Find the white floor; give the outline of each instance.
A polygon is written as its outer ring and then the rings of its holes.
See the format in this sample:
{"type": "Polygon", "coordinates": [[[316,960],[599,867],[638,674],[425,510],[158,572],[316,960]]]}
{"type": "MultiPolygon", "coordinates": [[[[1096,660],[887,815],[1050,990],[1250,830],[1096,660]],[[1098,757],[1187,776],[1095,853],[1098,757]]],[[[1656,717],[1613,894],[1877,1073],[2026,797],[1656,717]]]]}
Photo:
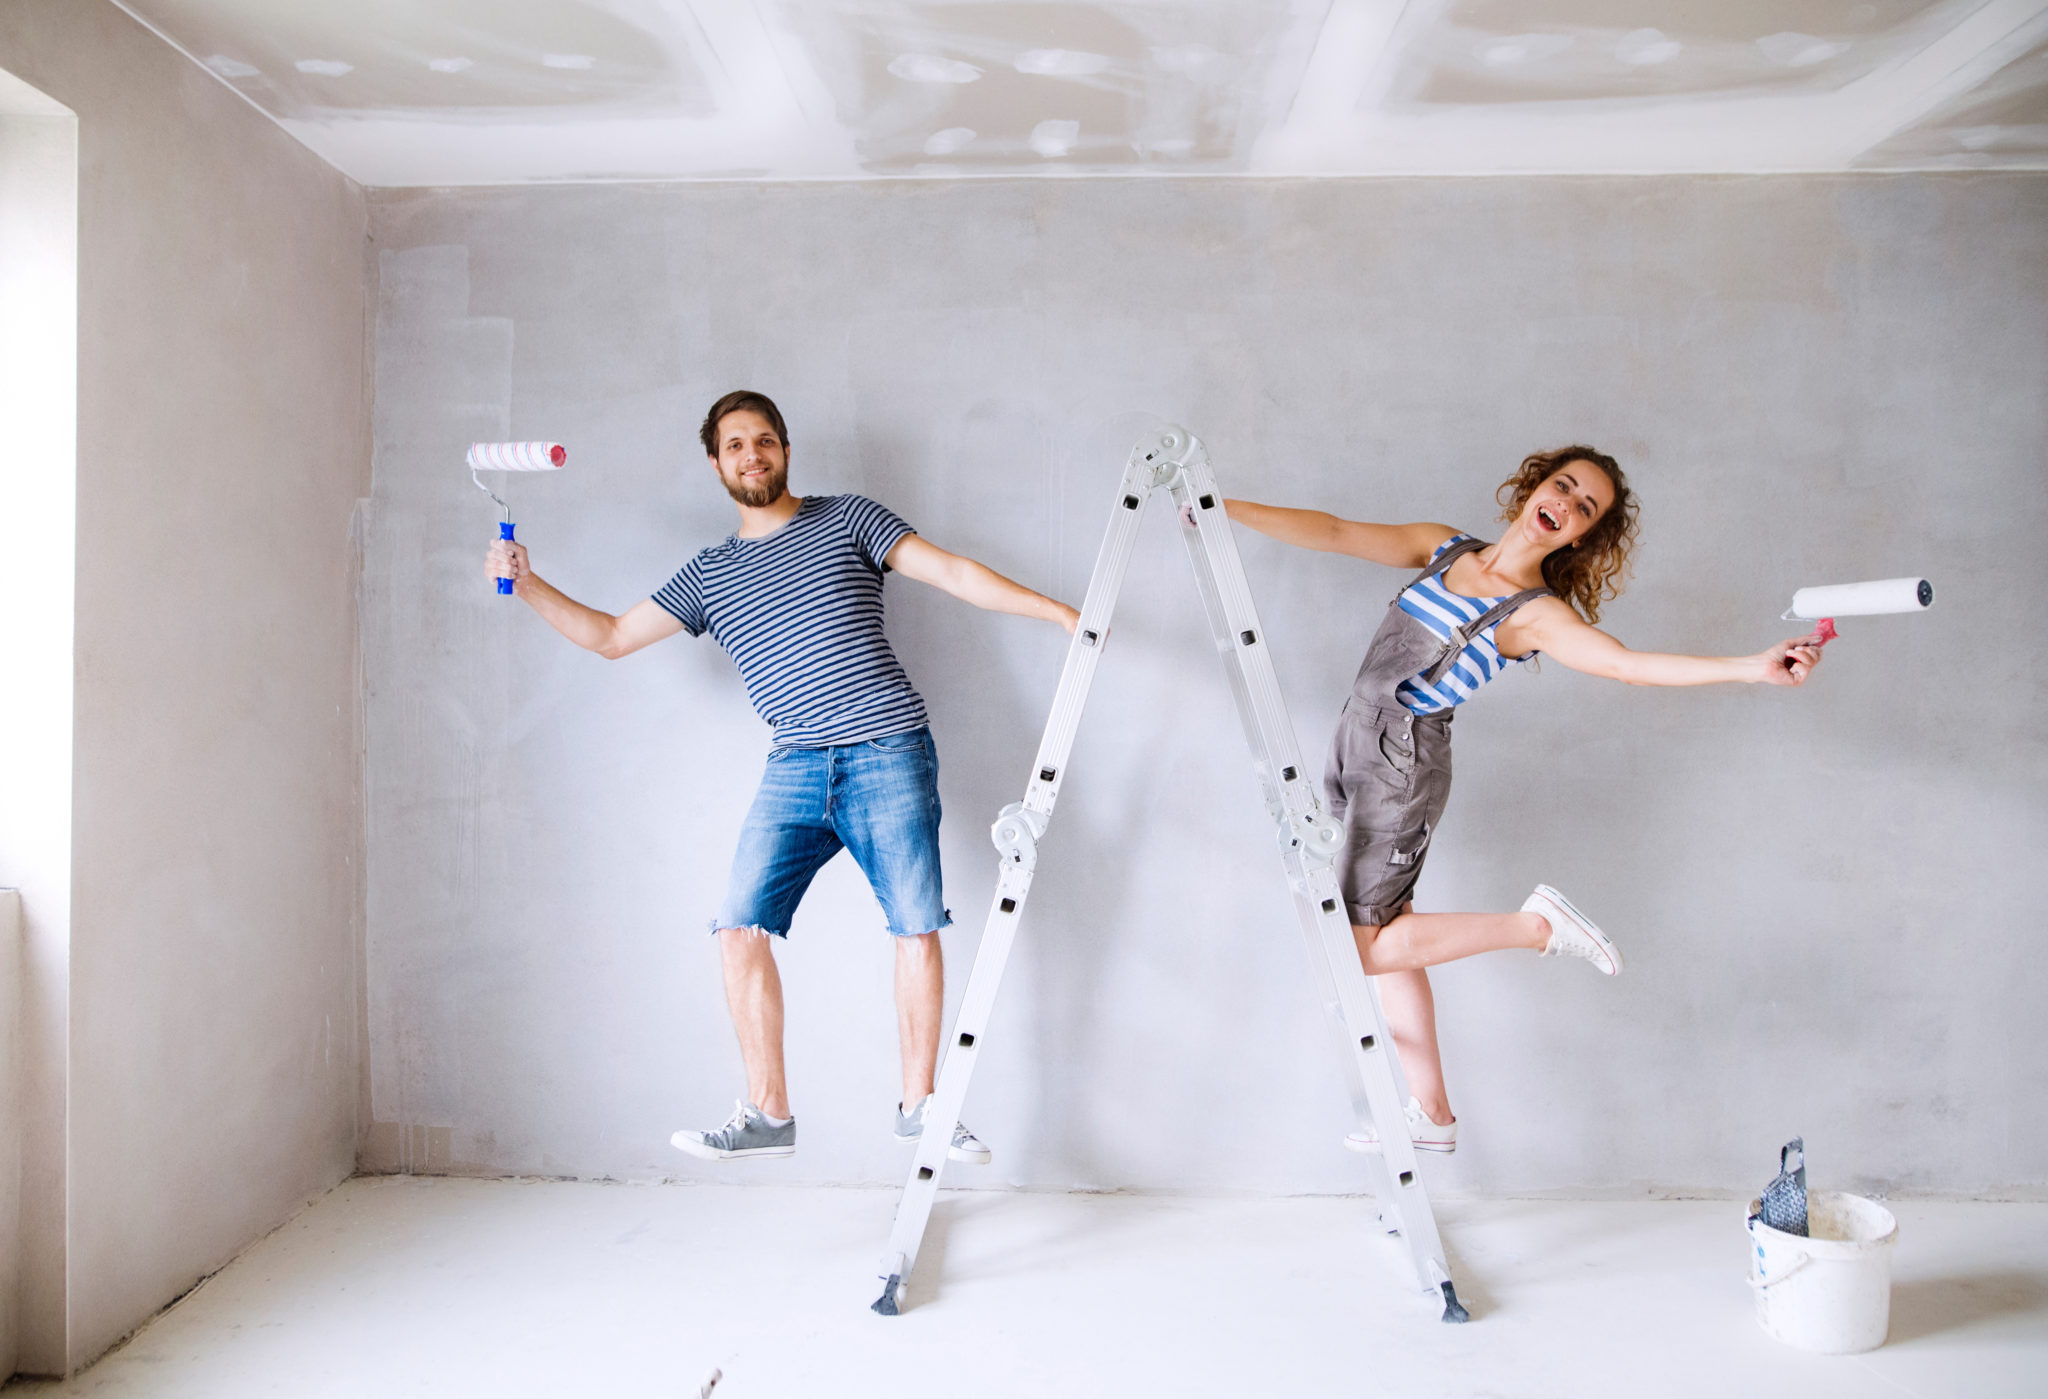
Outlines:
{"type": "Polygon", "coordinates": [[[1410,1279],[1399,1244],[1372,1233],[1364,1201],[961,1193],[943,1195],[906,1315],[886,1320],[869,1312],[895,1192],[707,1186],[654,1187],[393,1177],[351,1180],[210,1280],[97,1365],[65,1384],[19,1382],[18,1394],[230,1398],[259,1395],[696,1396],[715,1367],[718,1399],[770,1396],[1414,1395],[1599,1396],[2048,1395],[2048,1204],[1900,1203],[1891,1338],[1881,1350],[1857,1357],[1804,1356],[1768,1340],[1752,1322],[1740,1206],[1731,1202],[1453,1202],[1439,1211],[1473,1324],[1447,1327],[1410,1279]]]}

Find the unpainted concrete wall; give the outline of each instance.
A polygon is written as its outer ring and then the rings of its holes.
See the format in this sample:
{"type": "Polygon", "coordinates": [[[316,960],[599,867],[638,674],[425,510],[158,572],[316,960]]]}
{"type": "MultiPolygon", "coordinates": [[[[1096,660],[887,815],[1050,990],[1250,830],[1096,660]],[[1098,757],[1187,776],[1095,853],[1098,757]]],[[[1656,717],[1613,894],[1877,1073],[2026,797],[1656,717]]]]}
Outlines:
{"type": "MultiPolygon", "coordinates": [[[[789,1163],[713,1170],[672,1152],[671,1130],[719,1121],[742,1083],[706,927],[768,740],[714,644],[678,639],[616,664],[576,651],[482,577],[496,516],[460,464],[470,439],[551,437],[570,445],[567,471],[506,482],[538,571],[581,600],[623,611],[734,521],[693,440],[711,398],[741,384],[776,395],[791,421],[796,489],[870,493],[945,546],[1078,602],[1130,443],[1163,418],[1201,434],[1230,493],[1373,519],[1491,528],[1494,487],[1528,451],[1584,440],[1620,456],[1647,502],[1635,580],[1604,621],[1636,647],[1741,654],[1793,632],[1776,618],[1798,585],[1921,573],[1940,589],[1931,615],[1851,621],[1808,689],[1633,690],[1550,666],[1505,678],[1457,721],[1458,786],[1419,892],[1424,909],[1514,908],[1539,879],[1559,885],[1614,932],[1629,960],[1619,980],[1518,952],[1445,967],[1435,977],[1462,1150],[1429,1168],[1445,1193],[1737,1190],[1763,1183],[1782,1140],[1803,1132],[1821,1184],[1990,1193],[2048,1186],[2048,1046],[2029,1031],[2047,987],[2028,869],[2048,838],[2039,628],[2048,370],[2048,179],[2032,176],[678,187],[377,194],[376,464],[362,625],[368,702],[370,1168],[817,1182],[896,1182],[894,1030],[882,920],[848,860],[824,871],[783,950],[801,1154],[789,1163]]],[[[1322,1191],[1358,1189],[1336,1063],[1179,545],[1160,518],[1143,533],[966,1115],[998,1157],[960,1183],[1322,1191]]],[[[956,1000],[993,884],[986,823],[1022,790],[1065,638],[892,580],[890,632],[936,717],[956,1000]]],[[[1317,759],[1395,574],[1245,536],[1241,544],[1304,745],[1317,759]]]]}
{"type": "Polygon", "coordinates": [[[363,194],[192,63],[105,0],[23,0],[0,8],[0,65],[77,113],[80,157],[79,404],[74,805],[68,1040],[30,1052],[68,1055],[68,1121],[26,1150],[54,1172],[25,1174],[27,1296],[20,1366],[48,1373],[83,1363],[351,1170],[356,1142],[360,834],[353,512],[368,483],[363,194]]]}

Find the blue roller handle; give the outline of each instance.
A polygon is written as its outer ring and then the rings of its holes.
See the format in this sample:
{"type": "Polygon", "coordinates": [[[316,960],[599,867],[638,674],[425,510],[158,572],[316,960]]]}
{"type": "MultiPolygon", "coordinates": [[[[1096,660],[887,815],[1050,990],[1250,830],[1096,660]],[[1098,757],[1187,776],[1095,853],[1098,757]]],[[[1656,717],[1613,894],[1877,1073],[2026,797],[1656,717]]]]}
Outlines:
{"type": "MultiPolygon", "coordinates": [[[[514,579],[503,576],[496,578],[497,592],[502,595],[512,594],[514,590],[514,579]]],[[[502,521],[499,526],[500,533],[499,538],[504,541],[513,541],[515,525],[509,521],[502,521]]]]}

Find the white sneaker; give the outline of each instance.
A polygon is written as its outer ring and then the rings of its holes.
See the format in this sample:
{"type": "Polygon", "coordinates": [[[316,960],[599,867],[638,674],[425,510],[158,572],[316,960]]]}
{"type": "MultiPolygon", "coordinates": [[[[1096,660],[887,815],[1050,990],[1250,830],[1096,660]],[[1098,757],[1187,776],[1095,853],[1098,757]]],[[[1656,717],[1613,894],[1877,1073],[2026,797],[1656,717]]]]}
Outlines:
{"type": "Polygon", "coordinates": [[[1617,948],[1595,924],[1551,886],[1538,884],[1520,911],[1538,913],[1550,924],[1551,935],[1541,955],[1578,957],[1589,961],[1605,975],[1616,975],[1622,969],[1622,958],[1617,948]]]}
{"type": "MultiPolygon", "coordinates": [[[[948,1152],[949,1159],[972,1164],[988,1164],[992,1158],[991,1150],[962,1124],[956,1124],[948,1152]]],[[[921,1138],[926,1115],[936,1095],[927,1095],[907,1114],[899,1103],[894,1131],[895,1140],[902,1143],[914,1144],[921,1138]]]]}
{"type": "MultiPolygon", "coordinates": [[[[1416,1098],[1411,1097],[1403,1113],[1412,1143],[1416,1150],[1450,1154],[1456,1151],[1458,1125],[1456,1121],[1446,1125],[1438,1125],[1429,1119],[1416,1098]]],[[[1347,1149],[1364,1154],[1380,1154],[1381,1144],[1375,1127],[1368,1122],[1346,1136],[1344,1144],[1347,1149]]]]}

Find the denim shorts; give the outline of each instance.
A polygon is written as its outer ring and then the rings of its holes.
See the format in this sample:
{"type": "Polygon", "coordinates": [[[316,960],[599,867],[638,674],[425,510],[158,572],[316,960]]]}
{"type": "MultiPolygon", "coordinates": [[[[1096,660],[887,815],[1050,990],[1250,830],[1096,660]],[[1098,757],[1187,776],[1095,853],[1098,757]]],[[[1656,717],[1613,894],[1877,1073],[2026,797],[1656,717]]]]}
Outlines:
{"type": "Polygon", "coordinates": [[[890,933],[907,937],[935,931],[951,924],[942,893],[938,835],[941,811],[936,784],[937,757],[929,729],[922,728],[857,743],[815,748],[777,748],[770,753],[760,787],[743,826],[726,893],[713,929],[751,928],[786,937],[798,903],[819,869],[843,848],[851,852],[879,902],[890,933]]]}

